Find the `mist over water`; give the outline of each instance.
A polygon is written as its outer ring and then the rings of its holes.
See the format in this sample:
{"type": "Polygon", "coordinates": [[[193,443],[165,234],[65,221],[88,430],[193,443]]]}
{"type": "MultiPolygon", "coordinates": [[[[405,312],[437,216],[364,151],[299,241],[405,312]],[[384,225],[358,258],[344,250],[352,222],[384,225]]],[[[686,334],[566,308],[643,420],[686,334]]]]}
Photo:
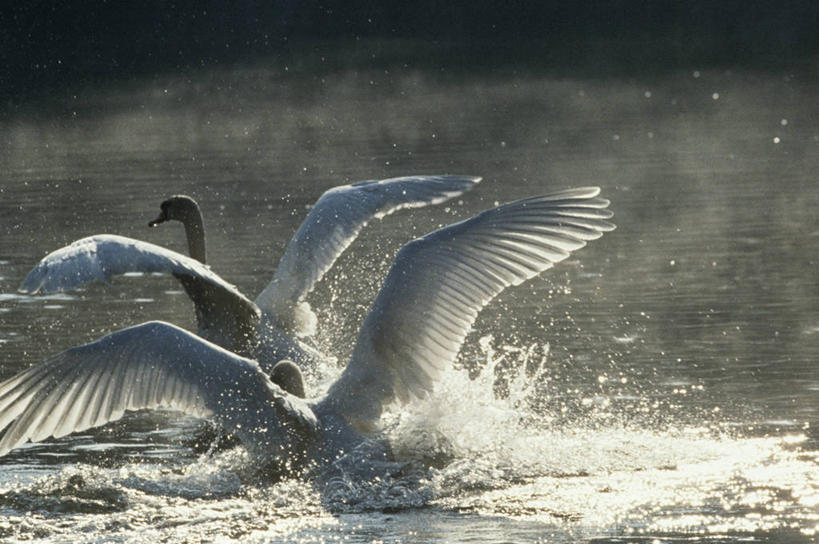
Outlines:
{"type": "MultiPolygon", "coordinates": [[[[181,228],[147,229],[162,200],[172,193],[190,193],[204,209],[211,267],[246,293],[257,294],[268,281],[285,244],[320,193],[338,183],[415,173],[459,173],[485,176],[476,190],[441,206],[397,214],[370,224],[309,298],[319,317],[319,345],[345,364],[358,328],[398,248],[411,239],[499,203],[574,186],[600,185],[615,214],[616,229],[533,281],[505,292],[482,312],[457,361],[429,398],[392,410],[383,426],[396,460],[362,471],[355,451],[305,481],[268,482],[241,449],[200,456],[186,445],[200,423],[174,414],[137,414],[99,430],[22,448],[0,460],[0,536],[61,542],[240,540],[244,542],[395,541],[409,542],[626,540],[813,541],[819,523],[817,465],[819,312],[816,276],[819,137],[814,71],[763,73],[704,69],[627,79],[570,78],[531,74],[479,77],[395,67],[386,70],[330,70],[312,75],[284,65],[205,70],[112,88],[85,89],[40,116],[14,116],[0,124],[0,232],[0,380],[61,350],[152,318],[194,328],[192,306],[172,277],[131,276],[66,294],[34,298],[15,292],[24,275],[43,255],[82,236],[109,231],[185,251],[181,228]]],[[[341,371],[330,364],[307,376],[315,394],[341,371]]]]}

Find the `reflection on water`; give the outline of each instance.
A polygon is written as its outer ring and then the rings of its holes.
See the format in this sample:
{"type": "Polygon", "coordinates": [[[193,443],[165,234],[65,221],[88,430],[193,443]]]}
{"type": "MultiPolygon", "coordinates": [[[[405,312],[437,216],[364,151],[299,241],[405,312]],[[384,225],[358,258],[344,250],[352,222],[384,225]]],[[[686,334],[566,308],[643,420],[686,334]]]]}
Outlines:
{"type": "MultiPolygon", "coordinates": [[[[212,267],[248,294],[261,290],[310,203],[326,188],[344,182],[403,174],[444,172],[484,175],[483,184],[458,202],[389,217],[371,225],[310,297],[320,316],[320,344],[344,362],[362,318],[397,248],[411,238],[500,202],[572,186],[597,183],[611,200],[618,228],[542,277],[505,293],[482,313],[456,364],[430,399],[391,414],[385,427],[397,459],[372,480],[355,479],[341,462],[330,476],[311,482],[264,483],[241,450],[199,457],[184,445],[199,423],[169,414],[137,414],[102,429],[18,450],[0,461],[0,536],[60,541],[241,539],[245,541],[567,541],[579,538],[622,539],[811,540],[819,526],[817,464],[819,313],[815,258],[819,249],[815,175],[819,166],[816,85],[801,74],[759,75],[701,71],[642,81],[553,80],[541,76],[473,79],[406,70],[333,72],[308,78],[277,66],[170,78],[115,92],[95,89],[70,101],[55,115],[4,121],[0,151],[0,379],[65,348],[151,317],[193,328],[192,307],[173,279],[148,274],[46,298],[18,295],[15,287],[44,254],[85,235],[109,231],[185,251],[180,229],[147,229],[160,201],[172,193],[191,193],[204,208],[212,267]]],[[[339,371],[329,366],[310,383],[314,391],[339,371]]]]}

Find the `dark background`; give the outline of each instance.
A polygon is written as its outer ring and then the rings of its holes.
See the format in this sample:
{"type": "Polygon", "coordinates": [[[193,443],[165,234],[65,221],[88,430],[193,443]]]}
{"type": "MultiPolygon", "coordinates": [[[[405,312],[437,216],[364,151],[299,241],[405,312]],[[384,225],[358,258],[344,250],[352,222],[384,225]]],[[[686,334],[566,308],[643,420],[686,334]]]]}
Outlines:
{"type": "Polygon", "coordinates": [[[275,58],[300,58],[319,63],[329,58],[341,67],[349,68],[351,63],[435,63],[445,70],[532,70],[606,77],[611,74],[637,76],[693,66],[704,68],[716,65],[772,70],[807,61],[819,50],[819,3],[807,1],[640,1],[624,0],[574,2],[548,0],[539,2],[418,0],[414,2],[283,1],[255,2],[145,0],[138,2],[67,2],[45,1],[21,2],[0,8],[0,99],[10,109],[74,85],[157,75],[168,72],[259,62],[275,58]],[[384,41],[396,44],[384,50],[384,41]]]}

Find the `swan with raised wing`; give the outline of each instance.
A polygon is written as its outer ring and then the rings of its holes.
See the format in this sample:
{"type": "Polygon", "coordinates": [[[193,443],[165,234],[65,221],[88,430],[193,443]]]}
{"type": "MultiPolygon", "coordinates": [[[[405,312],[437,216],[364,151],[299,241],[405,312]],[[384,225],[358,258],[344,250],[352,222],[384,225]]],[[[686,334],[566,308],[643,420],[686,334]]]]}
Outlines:
{"type": "Polygon", "coordinates": [[[334,460],[350,443],[363,442],[390,403],[429,395],[439,374],[452,363],[480,310],[503,289],[530,279],[613,228],[607,200],[598,197],[599,188],[574,189],[504,204],[411,241],[399,251],[360,328],[350,360],[338,379],[322,394],[309,399],[302,399],[274,385],[257,363],[165,322],[151,322],[115,332],[87,345],[70,349],[0,383],[0,429],[6,429],[0,440],[0,456],[26,442],[61,436],[119,419],[126,410],[168,408],[215,421],[240,439],[249,452],[284,472],[301,469],[308,460],[318,463],[334,460]]]}
{"type": "Polygon", "coordinates": [[[93,281],[107,282],[111,277],[131,272],[161,272],[173,274],[180,282],[195,306],[199,336],[235,353],[258,361],[269,373],[278,360],[289,359],[307,367],[323,356],[306,339],[314,333],[316,318],[305,298],[365,225],[374,218],[381,218],[398,210],[437,204],[464,193],[480,181],[480,177],[449,175],[413,176],[361,182],[332,188],[320,197],[288,244],[271,281],[253,302],[234,286],[224,280],[206,265],[205,230],[201,212],[193,198],[179,195],[162,202],[160,216],[148,224],[154,226],[165,221],[178,220],[184,224],[191,257],[146,242],[119,236],[103,234],[81,239],[44,257],[23,281],[20,290],[31,294],[39,292],[51,293],[79,287],[93,281]]]}

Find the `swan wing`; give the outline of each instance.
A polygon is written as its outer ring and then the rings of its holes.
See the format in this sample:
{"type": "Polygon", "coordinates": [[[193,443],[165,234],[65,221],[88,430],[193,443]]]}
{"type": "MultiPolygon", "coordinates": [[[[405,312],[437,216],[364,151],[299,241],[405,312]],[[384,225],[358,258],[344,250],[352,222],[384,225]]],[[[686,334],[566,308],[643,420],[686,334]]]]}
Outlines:
{"type": "Polygon", "coordinates": [[[383,284],[362,325],[348,366],[329,390],[324,402],[332,404],[335,410],[359,422],[373,422],[379,417],[383,406],[397,398],[404,401],[412,397],[422,397],[430,391],[436,378],[455,358],[479,311],[507,286],[517,285],[551,267],[590,241],[615,228],[610,221],[609,201],[598,197],[599,189],[591,186],[508,203],[486,211],[468,220],[440,229],[407,244],[398,253],[383,284]]]}
{"type": "Polygon", "coordinates": [[[94,342],[67,350],[0,383],[0,430],[6,429],[0,440],[0,456],[28,441],[36,442],[52,436],[59,437],[117,420],[128,410],[155,409],[174,409],[196,417],[214,419],[227,430],[238,435],[249,448],[263,454],[275,453],[279,442],[286,442],[287,435],[315,426],[314,416],[303,403],[275,386],[253,361],[240,357],[175,326],[161,322],[150,322],[107,335],[94,342]]]}
{"type": "Polygon", "coordinates": [[[256,304],[279,325],[303,332],[310,327],[304,323],[315,319],[306,304],[299,304],[370,220],[383,217],[403,208],[414,208],[443,202],[467,191],[480,181],[480,177],[441,175],[437,176],[416,176],[367,181],[336,187],[325,192],[315,204],[287,246],[272,280],[255,300],[256,304]]]}
{"type": "Polygon", "coordinates": [[[76,288],[95,281],[107,282],[114,276],[135,272],[152,273],[170,273],[179,280],[194,303],[201,335],[227,348],[244,354],[243,343],[247,343],[255,332],[259,317],[258,308],[232,285],[224,280],[205,265],[194,259],[154,244],[121,236],[102,234],[81,239],[46,256],[33,268],[22,283],[19,291],[32,294],[39,292],[51,293],[76,288]]]}

